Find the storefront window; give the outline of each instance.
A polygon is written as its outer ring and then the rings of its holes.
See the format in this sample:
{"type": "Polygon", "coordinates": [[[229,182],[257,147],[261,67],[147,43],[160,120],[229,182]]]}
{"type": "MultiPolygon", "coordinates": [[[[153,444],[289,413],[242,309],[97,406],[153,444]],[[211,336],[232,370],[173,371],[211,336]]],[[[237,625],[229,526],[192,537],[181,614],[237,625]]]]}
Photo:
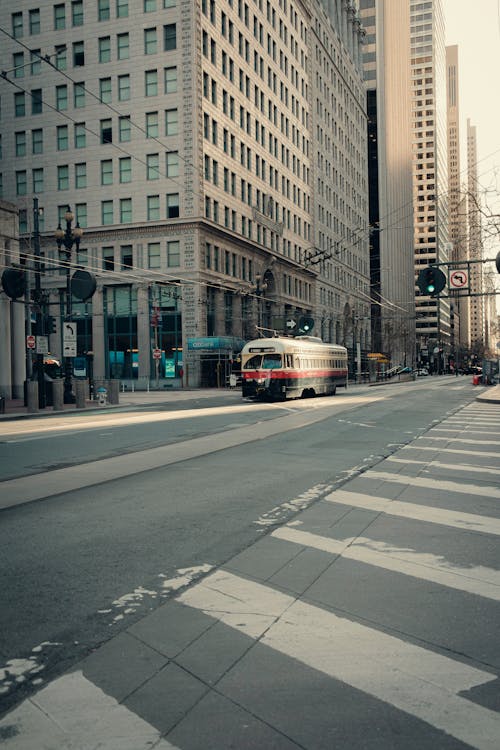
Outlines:
{"type": "Polygon", "coordinates": [[[106,356],[107,360],[106,377],[121,379],[134,379],[138,377],[137,307],[137,290],[129,285],[113,287],[105,287],[103,291],[104,295],[105,327],[107,346],[106,356]]]}

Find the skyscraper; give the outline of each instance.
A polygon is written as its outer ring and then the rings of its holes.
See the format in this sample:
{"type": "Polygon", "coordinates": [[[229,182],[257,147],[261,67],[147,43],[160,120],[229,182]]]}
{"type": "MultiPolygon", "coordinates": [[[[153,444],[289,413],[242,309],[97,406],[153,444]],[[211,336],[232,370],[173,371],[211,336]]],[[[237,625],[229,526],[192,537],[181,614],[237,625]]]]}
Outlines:
{"type": "MultiPolygon", "coordinates": [[[[444,21],[441,0],[411,0],[411,51],[413,110],[415,243],[415,272],[430,264],[447,262],[449,249],[448,232],[448,199],[446,101],[446,66],[444,21]]],[[[416,299],[416,323],[417,345],[422,360],[430,363],[433,370],[442,371],[446,357],[450,352],[450,300],[418,295],[416,299]]]]}

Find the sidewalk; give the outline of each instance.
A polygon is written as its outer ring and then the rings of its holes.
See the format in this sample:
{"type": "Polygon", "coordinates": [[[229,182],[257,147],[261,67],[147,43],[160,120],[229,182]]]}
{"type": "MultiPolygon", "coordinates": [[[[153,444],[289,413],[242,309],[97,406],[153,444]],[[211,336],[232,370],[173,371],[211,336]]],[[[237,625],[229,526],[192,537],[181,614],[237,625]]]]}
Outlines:
{"type": "Polygon", "coordinates": [[[187,388],[171,390],[130,391],[120,392],[119,397],[119,404],[100,406],[97,401],[87,399],[85,408],[76,408],[76,404],[67,404],[62,411],[55,411],[53,407],[48,406],[35,412],[29,412],[22,399],[6,399],[4,412],[0,414],[0,420],[48,416],[56,414],[69,413],[77,414],[91,410],[103,411],[122,407],[161,404],[175,402],[219,397],[228,394],[235,394],[241,392],[237,389],[223,388],[202,389],[187,388]]]}
{"type": "MultiPolygon", "coordinates": [[[[139,391],[127,391],[119,393],[119,404],[113,405],[99,406],[96,401],[88,400],[84,409],[77,409],[74,404],[65,405],[63,411],[54,411],[53,407],[47,407],[36,412],[29,413],[22,399],[6,399],[4,413],[0,413],[0,419],[11,419],[47,416],[64,413],[80,413],[91,410],[102,411],[108,409],[115,409],[120,407],[150,405],[218,397],[230,394],[240,393],[239,388],[183,388],[183,389],[139,391]]],[[[483,402],[500,403],[500,385],[487,387],[475,385],[480,391],[477,396],[477,400],[483,402]]],[[[377,383],[376,385],[381,387],[392,384],[388,381],[387,383],[377,383]]]]}

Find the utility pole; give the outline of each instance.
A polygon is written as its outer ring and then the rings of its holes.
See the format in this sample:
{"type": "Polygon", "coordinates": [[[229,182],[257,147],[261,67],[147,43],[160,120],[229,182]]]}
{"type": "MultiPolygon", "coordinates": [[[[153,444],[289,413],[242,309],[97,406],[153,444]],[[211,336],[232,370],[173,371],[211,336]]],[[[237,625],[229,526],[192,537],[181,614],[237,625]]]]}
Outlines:
{"type": "Polygon", "coordinates": [[[36,307],[36,377],[38,384],[38,404],[40,409],[46,408],[45,378],[44,367],[44,354],[40,353],[41,341],[43,334],[43,312],[42,307],[43,299],[43,295],[41,287],[41,270],[42,272],[39,224],[39,212],[38,197],[33,197],[33,225],[34,229],[33,234],[35,265],[35,283],[33,299],[36,307]]]}

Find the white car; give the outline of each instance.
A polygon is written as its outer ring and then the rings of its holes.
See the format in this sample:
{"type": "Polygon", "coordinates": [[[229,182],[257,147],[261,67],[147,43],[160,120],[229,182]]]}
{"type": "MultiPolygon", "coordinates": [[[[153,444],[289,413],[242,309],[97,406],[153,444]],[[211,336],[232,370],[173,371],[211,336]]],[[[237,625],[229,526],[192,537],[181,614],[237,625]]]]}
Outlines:
{"type": "Polygon", "coordinates": [[[425,368],[421,368],[417,370],[417,376],[428,376],[429,374],[427,369],[425,368]]]}

